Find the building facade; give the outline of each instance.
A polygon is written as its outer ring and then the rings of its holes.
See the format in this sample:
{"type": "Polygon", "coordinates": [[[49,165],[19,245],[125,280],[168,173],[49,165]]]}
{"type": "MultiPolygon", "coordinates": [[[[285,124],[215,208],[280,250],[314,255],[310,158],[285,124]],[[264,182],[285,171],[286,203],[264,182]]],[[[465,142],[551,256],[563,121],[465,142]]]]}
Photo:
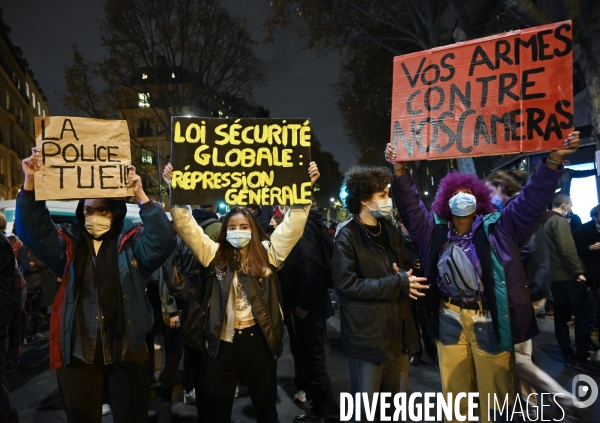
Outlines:
{"type": "Polygon", "coordinates": [[[31,148],[35,146],[35,134],[34,117],[39,116],[50,116],[46,98],[27,62],[24,58],[20,48],[12,44],[9,36],[10,28],[2,19],[2,11],[0,8],[0,200],[9,200],[15,198],[23,182],[23,176],[21,160],[31,154],[31,148]]]}

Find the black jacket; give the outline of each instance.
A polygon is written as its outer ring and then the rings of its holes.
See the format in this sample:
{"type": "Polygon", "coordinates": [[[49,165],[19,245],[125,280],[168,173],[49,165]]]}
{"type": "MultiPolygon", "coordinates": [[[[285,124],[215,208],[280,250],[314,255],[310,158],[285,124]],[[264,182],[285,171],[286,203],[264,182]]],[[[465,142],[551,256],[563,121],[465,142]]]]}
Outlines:
{"type": "MultiPolygon", "coordinates": [[[[365,231],[357,221],[353,220],[338,232],[333,254],[333,284],[339,295],[341,314],[342,352],[349,357],[370,361],[383,361],[396,358],[408,352],[413,353],[420,349],[419,338],[413,321],[408,302],[409,287],[408,276],[403,269],[399,274],[394,274],[386,252],[379,246],[370,241],[365,231]]],[[[398,257],[399,268],[408,270],[411,266],[402,243],[402,236],[388,220],[380,219],[379,221],[387,232],[391,241],[391,245],[398,257]]]]}
{"type": "Polygon", "coordinates": [[[592,220],[584,224],[583,224],[576,229],[573,236],[579,257],[582,259],[587,271],[586,275],[587,283],[594,290],[600,288],[600,250],[590,250],[589,247],[595,243],[600,241],[600,232],[596,229],[594,220],[592,220]]]}
{"type": "Polygon", "coordinates": [[[9,330],[10,323],[17,309],[17,305],[14,298],[15,286],[15,279],[16,263],[13,251],[9,241],[4,235],[0,233],[0,371],[4,361],[5,357],[8,351],[9,343],[9,330]]]}
{"type": "Polygon", "coordinates": [[[282,286],[282,295],[285,306],[294,311],[297,306],[304,310],[322,310],[326,317],[330,317],[333,313],[325,279],[326,273],[331,274],[331,268],[323,260],[322,246],[327,244],[329,249],[326,253],[330,255],[333,247],[333,238],[329,235],[328,230],[323,222],[321,213],[317,210],[311,210],[309,214],[303,235],[284,262],[284,266],[278,273],[282,286]]]}
{"type": "MultiPolygon", "coordinates": [[[[266,279],[259,279],[244,276],[237,273],[255,316],[266,340],[272,357],[276,360],[280,357],[283,351],[283,321],[280,306],[280,290],[274,267],[271,273],[266,279]]],[[[201,279],[208,289],[212,289],[210,300],[206,338],[206,344],[207,352],[214,358],[217,354],[226,314],[227,304],[234,274],[228,267],[225,273],[216,274],[214,265],[210,265],[203,271],[201,279]]]]}

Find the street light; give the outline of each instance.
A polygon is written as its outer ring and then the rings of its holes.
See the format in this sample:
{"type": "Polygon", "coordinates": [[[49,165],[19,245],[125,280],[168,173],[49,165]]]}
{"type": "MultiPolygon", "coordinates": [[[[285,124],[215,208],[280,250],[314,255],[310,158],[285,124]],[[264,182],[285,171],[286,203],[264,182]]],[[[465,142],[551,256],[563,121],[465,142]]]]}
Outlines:
{"type": "Polygon", "coordinates": [[[336,200],[333,198],[334,197],[330,198],[330,202],[332,203],[336,200]]]}

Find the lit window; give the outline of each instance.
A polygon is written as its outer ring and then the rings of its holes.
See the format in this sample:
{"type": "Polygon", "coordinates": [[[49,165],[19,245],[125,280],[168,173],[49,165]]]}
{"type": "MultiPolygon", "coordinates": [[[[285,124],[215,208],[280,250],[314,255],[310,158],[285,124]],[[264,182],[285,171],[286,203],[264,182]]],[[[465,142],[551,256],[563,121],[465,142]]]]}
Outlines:
{"type": "Polygon", "coordinates": [[[174,72],[172,72],[172,79],[175,79],[176,77],[174,72]]]}
{"type": "Polygon", "coordinates": [[[153,164],[153,158],[152,151],[148,149],[142,148],[142,155],[141,159],[142,163],[153,164]]]}
{"type": "Polygon", "coordinates": [[[32,106],[34,109],[35,111],[36,102],[35,95],[32,91],[31,95],[32,101],[32,106]]]}
{"type": "Polygon", "coordinates": [[[149,98],[149,93],[139,93],[138,96],[139,103],[138,103],[140,108],[148,108],[150,107],[149,98]]]}
{"type": "Polygon", "coordinates": [[[38,100],[37,107],[38,116],[42,114],[41,109],[41,105],[39,101],[38,100]]]}
{"type": "Polygon", "coordinates": [[[45,117],[46,115],[45,110],[42,110],[42,116],[45,117]]]}
{"type": "Polygon", "coordinates": [[[148,78],[148,75],[145,73],[142,74],[142,79],[144,79],[144,80],[148,78]]]}
{"type": "Polygon", "coordinates": [[[21,87],[20,80],[17,80],[17,88],[20,90],[21,87]]]}
{"type": "Polygon", "coordinates": [[[26,94],[28,98],[30,94],[29,90],[29,86],[27,82],[25,83],[26,89],[26,94]]]}
{"type": "Polygon", "coordinates": [[[10,109],[10,95],[8,91],[6,91],[6,108],[9,109],[10,109]]]}

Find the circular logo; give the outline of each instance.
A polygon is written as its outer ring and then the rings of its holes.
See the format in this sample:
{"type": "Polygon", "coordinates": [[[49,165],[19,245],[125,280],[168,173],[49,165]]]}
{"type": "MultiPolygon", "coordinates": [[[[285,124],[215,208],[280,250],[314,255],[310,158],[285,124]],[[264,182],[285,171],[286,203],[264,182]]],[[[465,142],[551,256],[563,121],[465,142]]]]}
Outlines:
{"type": "Polygon", "coordinates": [[[596,400],[598,396],[598,384],[589,376],[580,374],[575,376],[572,383],[572,393],[574,406],[578,408],[586,408],[592,405],[596,400]]]}

